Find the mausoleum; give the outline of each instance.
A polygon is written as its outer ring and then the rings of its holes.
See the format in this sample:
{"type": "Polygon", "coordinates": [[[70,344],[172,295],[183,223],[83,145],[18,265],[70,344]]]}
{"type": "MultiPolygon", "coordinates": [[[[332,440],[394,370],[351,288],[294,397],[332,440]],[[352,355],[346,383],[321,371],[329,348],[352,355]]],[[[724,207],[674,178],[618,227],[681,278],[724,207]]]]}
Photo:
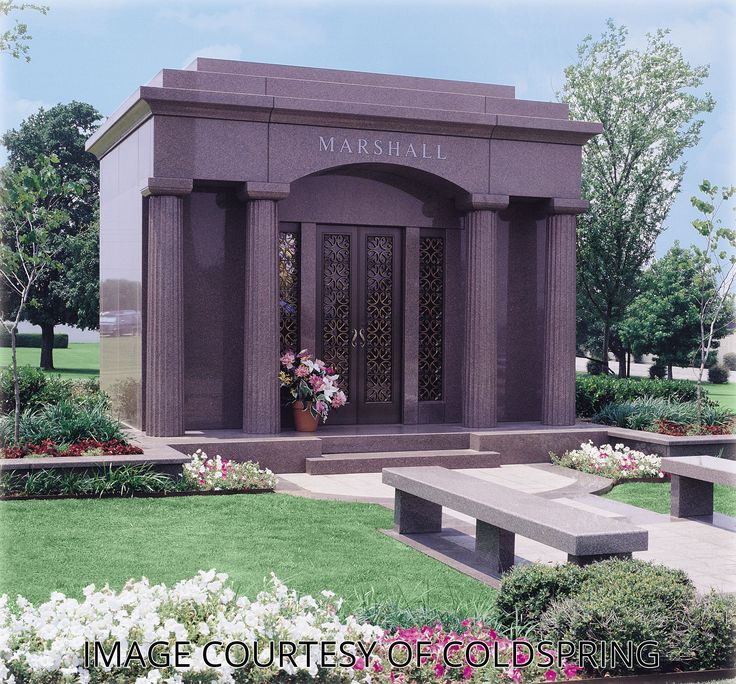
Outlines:
{"type": "Polygon", "coordinates": [[[490,428],[503,421],[572,426],[575,422],[575,217],[588,206],[580,197],[581,147],[602,128],[598,124],[569,120],[565,104],[520,100],[509,86],[198,58],[184,70],[165,69],[137,90],[87,142],[101,166],[101,380],[127,421],[154,436],[178,436],[187,430],[234,429],[253,434],[278,434],[282,428],[277,373],[281,352],[308,348],[337,369],[350,402],[330,415],[331,424],[456,424],[471,429],[490,428]]]}

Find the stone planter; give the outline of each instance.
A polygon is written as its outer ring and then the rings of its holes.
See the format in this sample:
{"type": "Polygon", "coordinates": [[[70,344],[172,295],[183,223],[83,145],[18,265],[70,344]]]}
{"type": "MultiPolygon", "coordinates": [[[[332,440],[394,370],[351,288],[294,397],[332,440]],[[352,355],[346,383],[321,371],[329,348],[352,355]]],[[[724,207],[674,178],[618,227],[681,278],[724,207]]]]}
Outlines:
{"type": "Polygon", "coordinates": [[[295,401],[292,405],[296,432],[315,432],[319,424],[319,416],[314,416],[310,410],[312,402],[306,402],[306,406],[302,401],[295,401]]]}

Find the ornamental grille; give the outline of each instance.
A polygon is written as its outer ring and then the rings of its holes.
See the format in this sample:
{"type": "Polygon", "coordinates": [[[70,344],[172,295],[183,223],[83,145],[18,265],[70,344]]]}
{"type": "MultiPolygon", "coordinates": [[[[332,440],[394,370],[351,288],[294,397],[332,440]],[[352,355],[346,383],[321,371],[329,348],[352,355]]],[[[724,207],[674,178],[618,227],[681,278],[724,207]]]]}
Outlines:
{"type": "Polygon", "coordinates": [[[441,401],[443,397],[443,317],[444,295],[444,239],[439,237],[426,237],[420,239],[419,292],[419,350],[418,359],[419,401],[441,401]]]}
{"type": "Polygon", "coordinates": [[[393,332],[393,259],[394,251],[393,238],[389,236],[368,236],[366,247],[366,402],[392,402],[393,332]]]}
{"type": "Polygon", "coordinates": [[[350,316],[351,288],[351,242],[350,235],[342,234],[324,234],[322,245],[322,357],[327,366],[331,366],[340,377],[340,386],[349,398],[350,394],[349,379],[350,375],[350,340],[351,320],[350,316]]]}
{"type": "Polygon", "coordinates": [[[280,319],[280,348],[282,352],[290,350],[295,352],[299,352],[299,332],[298,328],[299,308],[299,270],[298,235],[294,232],[279,232],[279,293],[280,319]]]}

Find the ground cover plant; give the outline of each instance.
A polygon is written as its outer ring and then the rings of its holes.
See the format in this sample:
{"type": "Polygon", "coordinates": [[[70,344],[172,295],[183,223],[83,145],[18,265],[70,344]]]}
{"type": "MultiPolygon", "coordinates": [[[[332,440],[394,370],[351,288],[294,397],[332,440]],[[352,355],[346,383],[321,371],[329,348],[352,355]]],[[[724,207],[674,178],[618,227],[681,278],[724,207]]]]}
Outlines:
{"type": "MultiPolygon", "coordinates": [[[[503,577],[497,600],[500,624],[507,629],[524,623],[533,638],[564,639],[576,642],[587,639],[599,643],[656,641],[661,670],[693,670],[732,666],[736,655],[736,597],[712,592],[699,596],[685,572],[637,560],[612,559],[581,567],[569,564],[554,566],[540,564],[515,567],[503,577]]],[[[600,659],[593,663],[587,663],[586,673],[598,675],[629,673],[644,669],[620,664],[604,667],[600,659]]]]}
{"type": "Polygon", "coordinates": [[[700,410],[699,421],[697,403],[693,401],[683,401],[667,399],[659,397],[641,397],[629,401],[608,404],[592,417],[593,422],[602,424],[675,436],[696,435],[713,435],[732,434],[736,428],[736,415],[730,410],[711,403],[704,404],[700,410]]]}
{"type": "Polygon", "coordinates": [[[697,396],[697,388],[694,383],[684,380],[673,380],[641,378],[619,378],[609,375],[586,375],[582,374],[576,376],[576,412],[581,417],[592,417],[606,406],[610,404],[627,402],[637,399],[648,397],[658,397],[668,399],[674,402],[694,401],[697,396]]]}
{"type": "MultiPolygon", "coordinates": [[[[667,481],[660,482],[628,482],[620,483],[604,496],[611,499],[666,515],[670,513],[671,484],[667,481]]],[[[736,489],[721,485],[714,485],[714,512],[736,517],[736,489]]]]}
{"type": "Polygon", "coordinates": [[[630,448],[621,444],[612,445],[606,444],[597,446],[590,440],[581,444],[579,449],[568,451],[560,455],[550,454],[551,461],[557,465],[609,478],[615,481],[644,478],[661,479],[664,475],[661,470],[661,458],[654,454],[647,454],[630,448]]]}
{"type": "Polygon", "coordinates": [[[438,624],[392,631],[339,614],[343,601],[327,589],[315,597],[299,595],[273,576],[269,585],[252,600],[234,590],[225,574],[209,570],[169,587],[144,580],[130,580],[120,592],[88,586],[81,602],[57,593],[37,609],[20,597],[13,607],[5,595],[0,602],[0,678],[18,677],[20,681],[54,683],[78,677],[80,681],[111,682],[127,681],[146,682],[239,682],[302,681],[314,678],[322,682],[373,682],[377,684],[409,681],[456,680],[478,682],[561,680],[574,678],[581,668],[565,659],[542,666],[533,661],[523,668],[494,664],[491,652],[502,662],[509,663],[514,652],[526,662],[527,652],[482,622],[467,621],[458,632],[438,624]],[[170,663],[157,669],[149,663],[136,662],[126,669],[85,663],[83,635],[92,632],[108,651],[122,639],[127,643],[142,639],[146,643],[163,642],[156,651],[159,664],[163,653],[170,654],[170,663]],[[309,660],[302,645],[294,660],[275,658],[264,668],[252,667],[256,649],[262,654],[260,662],[267,662],[269,647],[279,653],[281,642],[310,641],[309,660]],[[174,640],[190,642],[191,666],[183,670],[173,666],[174,640]],[[320,642],[332,642],[332,667],[320,666],[320,642]],[[419,642],[424,642],[424,659],[417,658],[419,642]],[[241,644],[249,644],[250,653],[241,644]]]}
{"type": "Polygon", "coordinates": [[[79,598],[83,587],[91,583],[120,589],[129,578],[146,576],[153,582],[171,583],[193,576],[203,568],[215,567],[231,576],[238,591],[251,596],[261,589],[264,575],[273,569],[291,588],[316,595],[327,586],[345,598],[348,611],[361,609],[366,592],[383,601],[463,613],[468,617],[493,600],[494,590],[381,533],[393,525],[392,512],[378,505],[316,500],[282,494],[252,496],[197,496],[170,498],[81,499],[0,502],[0,547],[14,552],[0,556],[0,594],[23,595],[35,603],[46,600],[54,590],[79,598]]]}

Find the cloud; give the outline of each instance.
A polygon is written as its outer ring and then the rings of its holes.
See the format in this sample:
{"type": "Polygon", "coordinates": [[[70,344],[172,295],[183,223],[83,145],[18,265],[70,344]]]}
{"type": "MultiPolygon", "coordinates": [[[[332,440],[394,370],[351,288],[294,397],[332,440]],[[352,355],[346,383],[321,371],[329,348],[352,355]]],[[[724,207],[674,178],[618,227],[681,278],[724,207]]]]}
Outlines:
{"type": "Polygon", "coordinates": [[[196,57],[206,57],[216,59],[237,60],[242,58],[243,50],[239,45],[233,44],[215,44],[204,47],[193,52],[183,61],[182,68],[187,67],[196,57]]]}

